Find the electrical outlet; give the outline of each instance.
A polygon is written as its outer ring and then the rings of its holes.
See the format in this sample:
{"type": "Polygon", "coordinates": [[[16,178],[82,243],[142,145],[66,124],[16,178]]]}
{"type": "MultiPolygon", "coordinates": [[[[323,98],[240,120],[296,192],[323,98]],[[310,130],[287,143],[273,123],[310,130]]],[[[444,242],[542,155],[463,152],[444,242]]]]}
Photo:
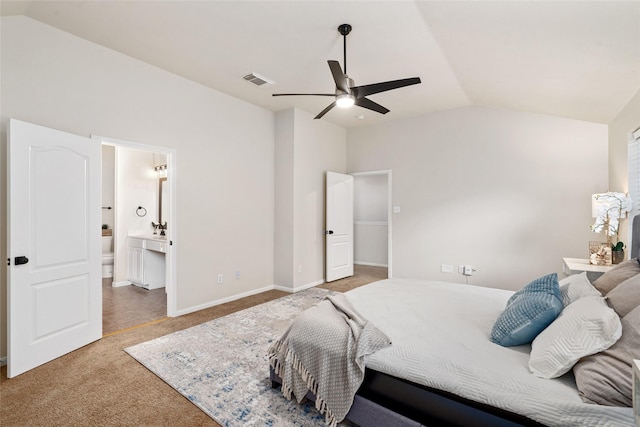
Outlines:
{"type": "Polygon", "coordinates": [[[222,274],[218,274],[217,278],[217,282],[218,284],[222,284],[223,282],[223,274],[221,273],[222,274]]]}
{"type": "Polygon", "coordinates": [[[467,276],[471,276],[476,271],[475,267],[469,265],[465,265],[464,267],[463,265],[463,274],[467,276]]]}
{"type": "Polygon", "coordinates": [[[236,271],[235,274],[235,279],[238,280],[240,279],[240,271],[236,271]]]}
{"type": "Polygon", "coordinates": [[[453,267],[452,265],[448,265],[442,264],[441,267],[441,272],[444,273],[452,274],[453,272],[453,267]]]}
{"type": "Polygon", "coordinates": [[[298,273],[301,273],[303,269],[303,267],[301,263],[299,266],[298,264],[298,273]]]}

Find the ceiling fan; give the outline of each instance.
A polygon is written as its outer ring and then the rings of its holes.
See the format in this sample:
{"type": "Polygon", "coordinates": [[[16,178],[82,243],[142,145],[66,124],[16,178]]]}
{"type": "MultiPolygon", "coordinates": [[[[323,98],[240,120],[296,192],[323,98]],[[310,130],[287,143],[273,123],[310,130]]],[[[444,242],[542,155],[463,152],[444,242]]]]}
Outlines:
{"type": "Polygon", "coordinates": [[[330,96],[335,97],[334,101],[313,119],[319,119],[336,106],[344,108],[356,105],[383,114],[387,114],[390,110],[370,100],[366,96],[402,87],[421,83],[420,78],[416,77],[383,82],[360,86],[354,86],[354,80],[347,75],[346,46],[346,36],[351,32],[352,28],[350,24],[343,24],[338,27],[338,32],[343,36],[344,64],[344,73],[338,61],[332,60],[327,61],[333,77],[336,87],[335,93],[330,94],[316,93],[292,93],[272,94],[272,96],[330,96]]]}

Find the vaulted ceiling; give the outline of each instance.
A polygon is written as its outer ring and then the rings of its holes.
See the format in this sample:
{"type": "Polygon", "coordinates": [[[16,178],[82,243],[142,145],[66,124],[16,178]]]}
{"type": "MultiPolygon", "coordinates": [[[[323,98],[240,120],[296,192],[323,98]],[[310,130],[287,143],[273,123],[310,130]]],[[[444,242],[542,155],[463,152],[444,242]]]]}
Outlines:
{"type": "Polygon", "coordinates": [[[334,109],[322,118],[345,127],[360,126],[469,105],[504,108],[608,124],[640,87],[640,1],[391,1],[1,1],[1,15],[21,14],[272,111],[298,107],[315,115],[332,101],[326,97],[271,97],[272,92],[334,92],[334,85],[326,60],[343,61],[343,40],[336,27],[347,22],[354,28],[347,40],[348,74],[359,85],[410,77],[421,77],[422,84],[369,96],[392,111],[385,116],[360,108],[334,109]],[[259,87],[246,82],[242,77],[252,71],[276,83],[259,87]]]}

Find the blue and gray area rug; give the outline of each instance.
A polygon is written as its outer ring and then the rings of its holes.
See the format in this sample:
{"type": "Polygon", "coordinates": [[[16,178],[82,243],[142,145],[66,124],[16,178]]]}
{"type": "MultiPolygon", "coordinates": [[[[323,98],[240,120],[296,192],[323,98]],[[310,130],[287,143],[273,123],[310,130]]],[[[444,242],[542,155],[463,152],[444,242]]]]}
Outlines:
{"type": "Polygon", "coordinates": [[[272,389],[268,374],[267,350],[270,344],[282,335],[297,314],[323,299],[329,291],[313,288],[228,315],[197,326],[130,347],[125,351],[191,401],[224,427],[247,426],[324,426],[324,419],[311,403],[300,405],[284,398],[279,389],[272,389]]]}

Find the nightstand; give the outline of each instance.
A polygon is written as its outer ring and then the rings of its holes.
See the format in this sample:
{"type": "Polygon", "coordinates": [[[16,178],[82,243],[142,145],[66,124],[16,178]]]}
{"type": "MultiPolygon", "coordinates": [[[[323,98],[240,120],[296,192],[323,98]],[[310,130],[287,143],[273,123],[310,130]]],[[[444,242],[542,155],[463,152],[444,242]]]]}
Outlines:
{"type": "Polygon", "coordinates": [[[616,266],[606,266],[596,265],[590,264],[589,259],[569,258],[563,258],[564,265],[563,266],[563,272],[566,274],[576,274],[582,272],[587,272],[587,276],[591,282],[596,279],[604,273],[609,271],[616,266]]]}

